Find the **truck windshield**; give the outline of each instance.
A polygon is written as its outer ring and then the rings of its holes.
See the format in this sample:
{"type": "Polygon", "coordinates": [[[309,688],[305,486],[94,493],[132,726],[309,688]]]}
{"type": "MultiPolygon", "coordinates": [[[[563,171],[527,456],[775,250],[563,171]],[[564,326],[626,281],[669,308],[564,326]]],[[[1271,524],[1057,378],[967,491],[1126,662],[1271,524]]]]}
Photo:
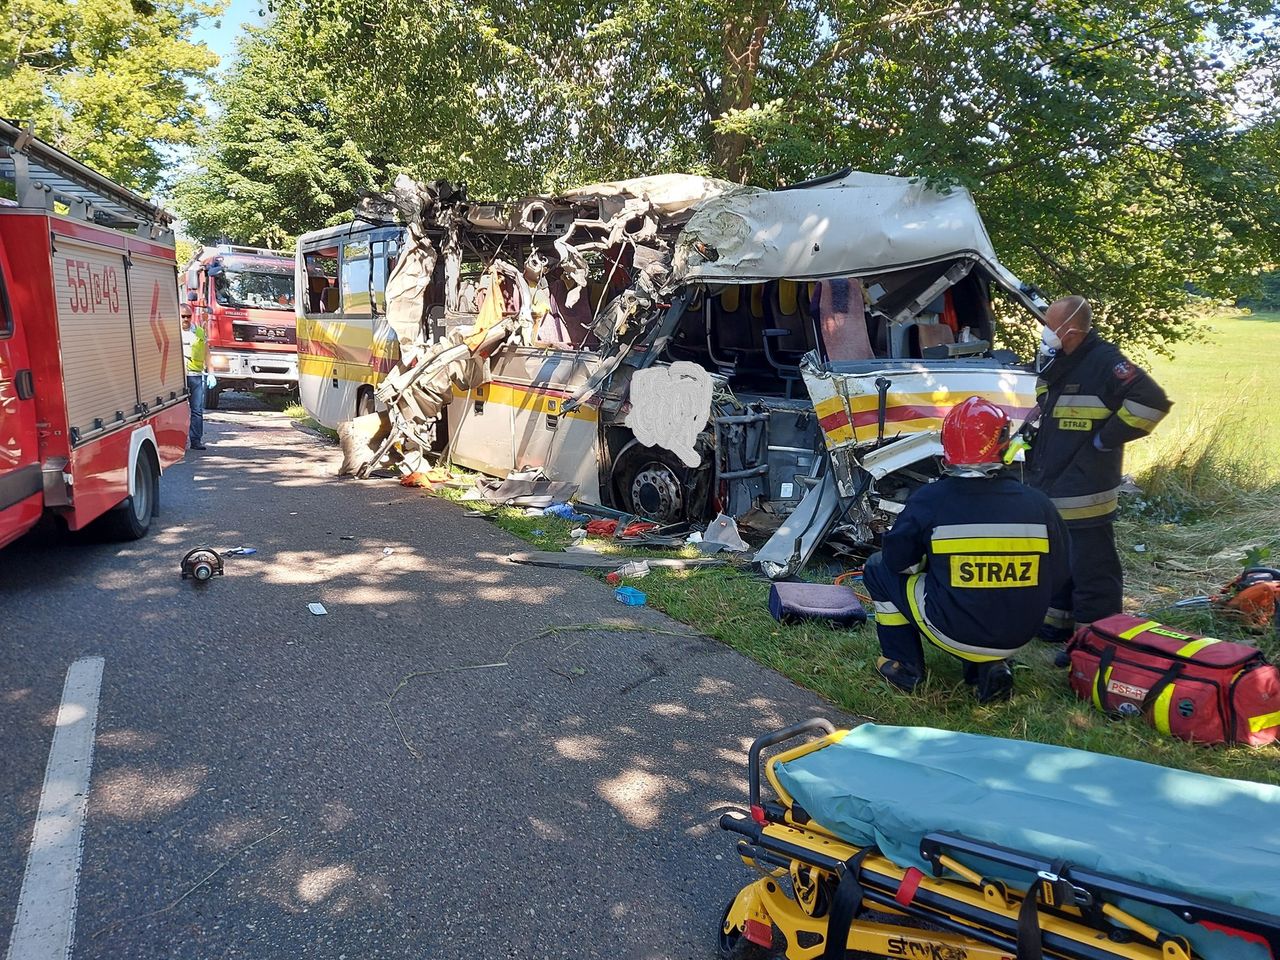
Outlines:
{"type": "Polygon", "coordinates": [[[294,302],[293,276],[289,273],[226,270],[215,278],[215,291],[218,304],[225,306],[285,311],[292,311],[294,302]]]}

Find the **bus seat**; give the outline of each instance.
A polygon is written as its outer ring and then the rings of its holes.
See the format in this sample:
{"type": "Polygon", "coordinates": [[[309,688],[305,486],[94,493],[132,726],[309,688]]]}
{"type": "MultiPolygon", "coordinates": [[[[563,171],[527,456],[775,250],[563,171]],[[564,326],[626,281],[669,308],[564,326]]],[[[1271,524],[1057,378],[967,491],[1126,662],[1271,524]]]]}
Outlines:
{"type": "Polygon", "coordinates": [[[740,286],[730,285],[714,297],[708,297],[707,324],[708,348],[714,363],[725,368],[733,368],[755,355],[762,355],[764,350],[763,339],[761,332],[764,306],[762,293],[756,294],[757,285],[744,297],[740,286]],[[759,316],[754,316],[758,304],[759,316]]]}
{"type": "Polygon", "coordinates": [[[874,356],[865,317],[865,304],[861,281],[849,278],[835,278],[819,282],[814,295],[813,307],[818,319],[819,333],[829,361],[845,361],[870,359],[874,356]]]}
{"type": "Polygon", "coordinates": [[[340,307],[340,292],[335,286],[326,286],[320,294],[320,312],[325,313],[337,313],[340,307]]]}
{"type": "Polygon", "coordinates": [[[783,279],[767,284],[770,324],[772,329],[788,331],[785,336],[774,336],[772,347],[775,352],[781,354],[794,354],[796,359],[817,344],[808,301],[802,294],[806,292],[804,287],[795,281],[783,279]]]}

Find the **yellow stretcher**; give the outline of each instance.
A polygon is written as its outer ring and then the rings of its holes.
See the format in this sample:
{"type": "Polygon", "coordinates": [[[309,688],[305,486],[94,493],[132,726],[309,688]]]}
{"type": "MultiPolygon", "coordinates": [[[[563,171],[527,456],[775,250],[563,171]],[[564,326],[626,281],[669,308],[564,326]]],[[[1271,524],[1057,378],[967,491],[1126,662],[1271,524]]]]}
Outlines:
{"type": "Polygon", "coordinates": [[[846,734],[823,720],[811,720],[756,739],[749,752],[750,816],[726,814],[720,827],[739,835],[737,853],[760,877],[742,889],[723,911],[719,933],[721,956],[738,960],[830,960],[869,957],[915,960],[1035,960],[1045,957],[1090,960],[1215,960],[1230,957],[1280,958],[1280,918],[1149,887],[953,833],[927,833],[919,839],[919,852],[926,869],[896,864],[873,846],[850,844],[816,821],[788,794],[778,775],[779,766],[839,742],[846,734]],[[1165,915],[1170,925],[1193,924],[1225,934],[1231,946],[1223,953],[1194,951],[1188,939],[1168,933],[1132,911],[1147,917],[1165,915]],[[762,751],[808,733],[819,737],[769,757],[762,769],[778,801],[761,800],[762,751]],[[1025,878],[1019,883],[984,876],[965,863],[993,865],[991,873],[1025,878]]]}

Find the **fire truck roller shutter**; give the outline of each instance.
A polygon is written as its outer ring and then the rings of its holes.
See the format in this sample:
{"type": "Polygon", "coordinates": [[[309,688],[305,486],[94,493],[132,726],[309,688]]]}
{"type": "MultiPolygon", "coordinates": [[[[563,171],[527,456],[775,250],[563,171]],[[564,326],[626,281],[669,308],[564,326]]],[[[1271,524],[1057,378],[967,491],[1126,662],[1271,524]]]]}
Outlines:
{"type": "Polygon", "coordinates": [[[129,295],[134,317],[133,334],[137,358],[140,399],[152,409],[181,398],[185,388],[185,378],[174,276],[176,268],[174,262],[133,255],[129,274],[129,295]]]}
{"type": "Polygon", "coordinates": [[[69,425],[81,438],[119,422],[118,412],[127,419],[134,416],[138,401],[124,256],[120,250],[81,243],[56,235],[53,262],[57,317],[69,425]]]}

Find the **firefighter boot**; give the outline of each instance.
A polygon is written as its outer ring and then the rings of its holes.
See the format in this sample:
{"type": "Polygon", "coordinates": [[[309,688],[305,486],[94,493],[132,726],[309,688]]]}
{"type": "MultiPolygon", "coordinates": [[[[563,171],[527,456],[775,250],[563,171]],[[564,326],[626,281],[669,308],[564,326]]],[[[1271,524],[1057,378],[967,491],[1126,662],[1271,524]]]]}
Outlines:
{"type": "Polygon", "coordinates": [[[880,657],[877,661],[877,672],[893,686],[907,693],[912,693],[922,680],[921,676],[910,668],[898,661],[880,657]]]}
{"type": "MultiPolygon", "coordinates": [[[[1011,699],[1013,687],[1013,673],[1008,660],[979,663],[972,672],[975,696],[980,704],[987,704],[1011,699]]],[[[968,679],[969,671],[965,671],[968,679]]]]}

